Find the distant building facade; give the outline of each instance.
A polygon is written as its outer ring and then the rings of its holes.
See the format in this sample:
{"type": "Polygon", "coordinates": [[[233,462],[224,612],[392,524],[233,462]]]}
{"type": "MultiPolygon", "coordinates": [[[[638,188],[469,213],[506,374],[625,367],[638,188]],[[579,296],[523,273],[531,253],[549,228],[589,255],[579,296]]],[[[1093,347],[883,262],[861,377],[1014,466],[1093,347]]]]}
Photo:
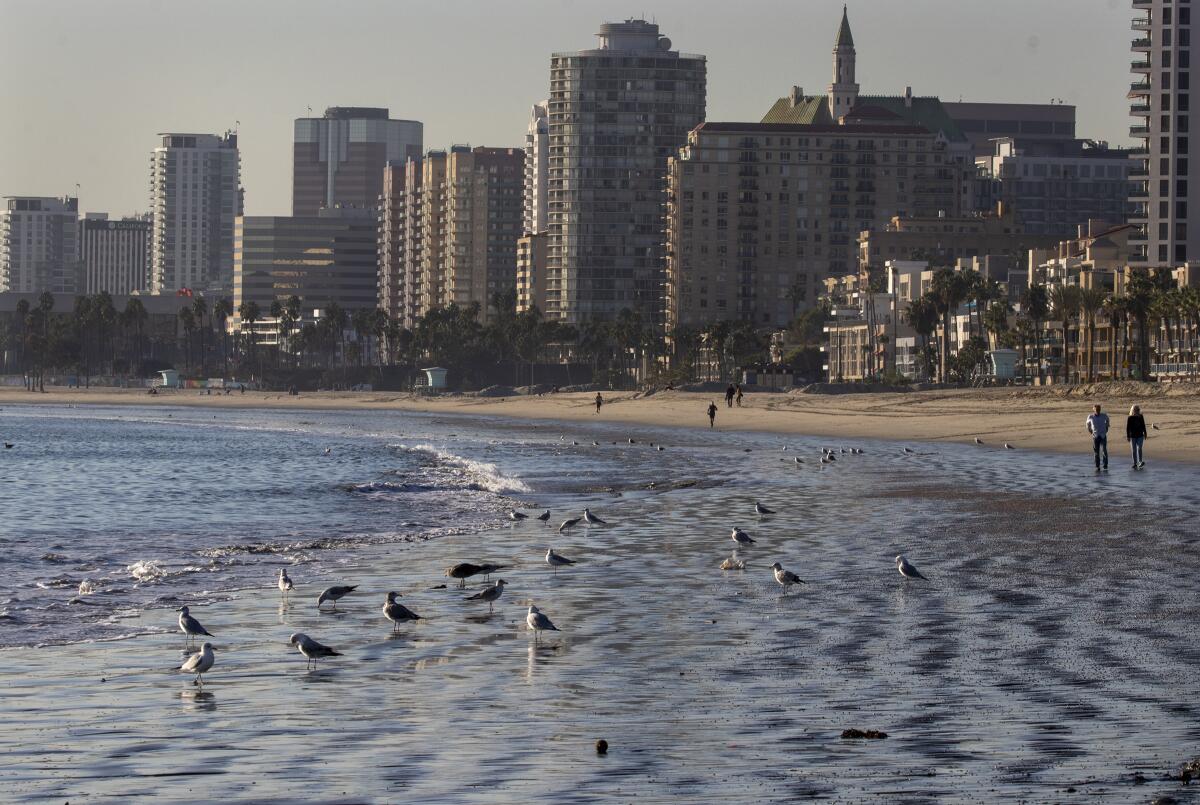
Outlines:
{"type": "Polygon", "coordinates": [[[524,233],[539,233],[546,231],[548,220],[549,166],[550,162],[548,120],[549,101],[543,101],[533,106],[525,143],[524,199],[523,228],[524,233]]]}
{"type": "Polygon", "coordinates": [[[665,262],[662,234],[662,214],[665,192],[662,178],[668,158],[687,141],[687,133],[705,118],[706,62],[703,56],[679,53],[655,24],[639,19],[601,25],[596,49],[552,55],[548,129],[550,154],[546,310],[549,317],[577,323],[590,318],[612,318],[625,308],[640,312],[646,321],[661,322],[665,262]]]}
{"type": "Polygon", "coordinates": [[[380,217],[381,258],[380,305],[408,328],[432,308],[479,303],[483,318],[490,317],[493,295],[512,291],[516,287],[517,241],[522,236],[525,160],[523,149],[455,146],[448,151],[430,151],[420,160],[387,167],[383,207],[380,217]]]}
{"type": "Polygon", "coordinates": [[[152,223],[149,217],[112,220],[104,213],[88,213],[80,222],[80,255],[83,273],[83,291],[91,295],[103,291],[113,295],[126,295],[147,290],[149,277],[149,259],[152,223]]]}
{"type": "Polygon", "coordinates": [[[154,150],[151,159],[151,204],[152,224],[149,290],[154,294],[173,294],[182,289],[226,294],[232,289],[234,221],[242,212],[242,194],[240,184],[240,159],[235,132],[222,135],[169,133],[160,134],[162,144],[154,150]]]}
{"type": "Polygon", "coordinates": [[[409,158],[419,158],[422,152],[423,124],[417,121],[390,119],[387,108],[345,107],[330,107],[321,118],[301,118],[294,121],[292,214],[296,216],[316,215],[321,208],[343,207],[376,208],[382,191],[383,171],[388,162],[402,162],[409,158]]]}
{"type": "Polygon", "coordinates": [[[79,251],[78,199],[73,197],[4,196],[0,214],[0,291],[27,293],[78,293],[82,288],[82,274],[79,251]]]}
{"type": "Polygon", "coordinates": [[[359,208],[328,208],[313,216],[268,217],[252,216],[238,217],[236,226],[234,283],[233,287],[234,327],[241,327],[239,308],[245,302],[254,301],[265,318],[273,301],[285,301],[292,295],[298,296],[307,310],[324,309],[334,302],[346,310],[373,309],[377,306],[377,221],[373,211],[359,208]]]}
{"type": "Polygon", "coordinates": [[[888,120],[888,124],[800,125],[748,123],[705,123],[695,129],[668,169],[666,309],[668,333],[678,327],[697,328],[722,319],[745,320],[761,327],[782,327],[816,301],[822,281],[829,275],[857,273],[857,242],[860,231],[882,229],[895,215],[937,217],[944,204],[956,198],[958,170],[943,138],[925,129],[888,120]]]}
{"type": "Polygon", "coordinates": [[[546,302],[546,257],[548,249],[548,237],[546,233],[532,234],[526,233],[517,242],[516,288],[517,294],[517,312],[524,312],[535,306],[541,312],[545,312],[546,302]]]}
{"type": "Polygon", "coordinates": [[[1046,104],[955,102],[946,102],[942,105],[971,143],[976,157],[990,157],[995,151],[992,140],[1013,137],[1044,140],[1074,140],[1076,136],[1076,106],[1056,103],[1046,104]]]}
{"type": "Polygon", "coordinates": [[[1136,119],[1129,136],[1141,142],[1130,154],[1136,159],[1133,176],[1138,182],[1129,197],[1136,210],[1129,221],[1139,228],[1130,241],[1136,247],[1133,262],[1136,266],[1171,267],[1200,259],[1200,214],[1188,215],[1196,206],[1189,197],[1191,186],[1200,189],[1200,160],[1190,153],[1191,122],[1194,116],[1190,106],[1191,4],[1166,0],[1132,0],[1134,33],[1130,114],[1136,119]]]}
{"type": "Polygon", "coordinates": [[[1124,224],[1132,212],[1129,197],[1132,187],[1129,177],[1134,166],[1128,150],[1111,148],[1104,143],[1072,139],[1047,140],[1010,137],[994,140],[992,156],[975,161],[987,183],[986,195],[978,202],[985,207],[993,207],[998,201],[1014,211],[1025,231],[1032,234],[1048,234],[1063,238],[1071,237],[1079,225],[1096,218],[1124,224]]]}

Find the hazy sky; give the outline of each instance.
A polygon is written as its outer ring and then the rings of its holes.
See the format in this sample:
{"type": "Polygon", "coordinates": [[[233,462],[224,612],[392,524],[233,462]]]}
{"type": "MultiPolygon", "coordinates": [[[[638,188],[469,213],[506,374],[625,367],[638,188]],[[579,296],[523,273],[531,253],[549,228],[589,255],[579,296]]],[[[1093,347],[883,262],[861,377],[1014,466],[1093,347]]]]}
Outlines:
{"type": "MultiPolygon", "coordinates": [[[[531,104],[548,94],[550,53],[593,47],[598,23],[643,15],[656,20],[677,49],[708,56],[708,120],[755,121],[794,84],[822,93],[830,80],[830,52],[843,4],[829,0],[637,0],[621,3],[572,0],[115,0],[0,0],[0,195],[64,195],[80,188],[81,209],[122,215],[147,209],[149,157],[159,131],[220,132],[239,123],[247,214],[290,214],[292,119],[333,106],[387,106],[393,116],[424,121],[426,149],[456,144],[521,146],[531,104]]],[[[858,56],[858,80],[865,94],[899,94],[910,84],[916,94],[977,101],[1044,102],[1057,97],[1077,106],[1078,135],[1128,145],[1130,0],[851,0],[849,10],[858,56]]]]}

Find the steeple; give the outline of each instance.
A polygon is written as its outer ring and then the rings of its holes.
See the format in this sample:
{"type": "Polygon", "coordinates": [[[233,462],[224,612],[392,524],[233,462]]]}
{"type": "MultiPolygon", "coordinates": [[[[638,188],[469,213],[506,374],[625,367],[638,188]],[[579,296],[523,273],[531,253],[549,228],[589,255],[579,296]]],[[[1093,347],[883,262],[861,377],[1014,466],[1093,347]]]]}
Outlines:
{"type": "Polygon", "coordinates": [[[842,19],[833,48],[833,79],[828,91],[828,103],[831,116],[837,121],[856,104],[859,86],[855,81],[855,66],[856,54],[852,35],[848,19],[848,10],[844,4],[842,19]]]}

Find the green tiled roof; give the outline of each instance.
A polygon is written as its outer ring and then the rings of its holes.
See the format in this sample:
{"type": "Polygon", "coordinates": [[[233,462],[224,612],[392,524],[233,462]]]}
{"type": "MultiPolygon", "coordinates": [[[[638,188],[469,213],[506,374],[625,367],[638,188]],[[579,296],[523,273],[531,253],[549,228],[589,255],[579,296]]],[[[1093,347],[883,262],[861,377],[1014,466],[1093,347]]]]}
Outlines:
{"type": "MultiPolygon", "coordinates": [[[[901,119],[935,133],[942,132],[949,141],[967,141],[965,136],[955,121],[950,117],[940,99],[933,97],[912,97],[912,107],[906,106],[904,96],[873,96],[859,95],[855,107],[875,106],[891,112],[901,119]]],[[[831,125],[837,123],[830,115],[826,96],[804,96],[796,106],[792,106],[790,98],[780,98],[763,117],[762,123],[813,124],[831,125]]]]}

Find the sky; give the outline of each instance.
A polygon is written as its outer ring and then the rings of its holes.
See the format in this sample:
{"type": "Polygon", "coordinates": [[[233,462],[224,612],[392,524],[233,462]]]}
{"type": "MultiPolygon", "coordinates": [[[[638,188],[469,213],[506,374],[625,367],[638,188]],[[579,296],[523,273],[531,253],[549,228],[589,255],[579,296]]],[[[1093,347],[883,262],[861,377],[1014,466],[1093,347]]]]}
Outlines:
{"type": "MultiPolygon", "coordinates": [[[[0,0],[0,195],[74,195],[79,185],[80,209],[122,216],[148,209],[149,159],[158,132],[219,132],[238,127],[247,215],[290,215],[292,120],[335,106],[388,106],[392,117],[424,121],[426,149],[455,145],[522,146],[531,104],[548,96],[550,53],[592,48],[599,23],[641,16],[655,20],[679,50],[708,56],[708,121],[755,121],[795,83],[810,93],[823,92],[831,77],[831,51],[842,8],[840,0],[630,0],[623,3],[575,0],[166,0],[0,0]]],[[[1129,146],[1130,0],[850,0],[849,14],[857,51],[857,79],[864,94],[902,94],[905,87],[949,101],[1042,102],[1058,99],[1077,106],[1077,135],[1129,146]]]]}

